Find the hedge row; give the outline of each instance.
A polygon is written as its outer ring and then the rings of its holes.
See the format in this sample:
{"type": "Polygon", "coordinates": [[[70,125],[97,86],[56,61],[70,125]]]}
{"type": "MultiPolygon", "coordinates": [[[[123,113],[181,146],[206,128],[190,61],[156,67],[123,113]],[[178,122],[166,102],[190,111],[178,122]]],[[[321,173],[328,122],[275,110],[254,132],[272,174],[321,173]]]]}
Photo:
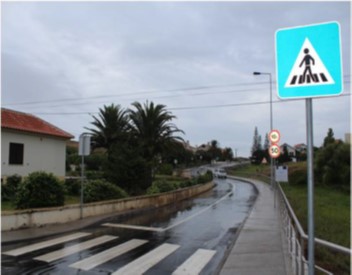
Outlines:
{"type": "MultiPolygon", "coordinates": [[[[69,195],[78,196],[81,191],[81,180],[77,178],[66,179],[64,183],[60,181],[53,174],[44,172],[32,172],[23,181],[20,176],[16,175],[7,178],[6,184],[1,183],[1,191],[2,201],[13,201],[17,210],[18,209],[34,208],[60,206],[64,205],[65,195],[69,195]]],[[[84,203],[124,198],[129,195],[123,189],[105,180],[99,179],[89,180],[84,184],[84,203]]],[[[157,181],[147,190],[147,194],[153,194],[171,191],[181,188],[192,186],[198,184],[203,184],[212,180],[212,174],[209,170],[206,174],[190,180],[180,182],[174,181],[161,180],[157,181]]]]}
{"type": "MultiPolygon", "coordinates": [[[[65,194],[76,196],[80,194],[81,187],[81,183],[80,179],[69,179],[64,182],[59,181],[53,174],[44,172],[33,172],[26,177],[24,181],[19,175],[14,175],[7,178],[6,184],[2,183],[1,188],[1,196],[2,201],[13,201],[15,205],[16,209],[21,209],[47,207],[60,206],[64,206],[65,194]]],[[[124,198],[128,196],[126,192],[117,186],[104,180],[90,180],[84,184],[84,203],[114,199],[124,198]]]]}

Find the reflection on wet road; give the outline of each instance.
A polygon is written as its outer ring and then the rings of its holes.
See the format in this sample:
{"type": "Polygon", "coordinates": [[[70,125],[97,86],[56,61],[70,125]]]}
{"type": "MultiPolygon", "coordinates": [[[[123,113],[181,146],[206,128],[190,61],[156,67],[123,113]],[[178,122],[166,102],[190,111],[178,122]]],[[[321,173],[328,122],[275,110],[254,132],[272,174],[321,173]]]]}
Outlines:
{"type": "Polygon", "coordinates": [[[235,239],[237,230],[247,215],[256,195],[252,185],[242,182],[228,179],[217,181],[217,185],[214,189],[195,198],[156,209],[151,209],[109,218],[93,226],[84,229],[81,233],[85,233],[72,237],[66,240],[63,236],[49,237],[39,241],[25,242],[10,246],[2,247],[2,274],[147,274],[151,275],[166,274],[216,274],[228,250],[232,245],[235,239]]]}

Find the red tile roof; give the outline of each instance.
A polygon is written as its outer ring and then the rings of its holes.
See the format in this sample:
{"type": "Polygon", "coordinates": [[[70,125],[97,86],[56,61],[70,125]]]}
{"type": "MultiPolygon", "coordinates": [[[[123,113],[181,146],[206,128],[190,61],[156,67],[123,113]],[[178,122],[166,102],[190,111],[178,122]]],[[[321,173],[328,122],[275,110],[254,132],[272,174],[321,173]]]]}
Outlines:
{"type": "Polygon", "coordinates": [[[4,128],[33,133],[42,134],[64,138],[70,139],[74,137],[70,134],[47,122],[33,115],[3,108],[1,110],[1,128],[4,128]]]}

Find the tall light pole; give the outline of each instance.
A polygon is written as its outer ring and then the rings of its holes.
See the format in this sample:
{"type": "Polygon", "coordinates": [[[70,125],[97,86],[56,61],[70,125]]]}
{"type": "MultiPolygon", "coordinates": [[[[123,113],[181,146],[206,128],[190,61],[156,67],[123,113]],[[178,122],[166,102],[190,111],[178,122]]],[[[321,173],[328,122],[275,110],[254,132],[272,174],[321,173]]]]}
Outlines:
{"type": "MultiPolygon", "coordinates": [[[[269,76],[270,84],[270,131],[274,130],[273,129],[273,119],[272,102],[272,77],[271,73],[259,72],[253,72],[253,75],[267,75],[269,76]]],[[[271,179],[271,186],[273,189],[274,185],[274,178],[273,178],[274,173],[273,158],[270,158],[270,167],[271,173],[270,171],[271,179]]]]}

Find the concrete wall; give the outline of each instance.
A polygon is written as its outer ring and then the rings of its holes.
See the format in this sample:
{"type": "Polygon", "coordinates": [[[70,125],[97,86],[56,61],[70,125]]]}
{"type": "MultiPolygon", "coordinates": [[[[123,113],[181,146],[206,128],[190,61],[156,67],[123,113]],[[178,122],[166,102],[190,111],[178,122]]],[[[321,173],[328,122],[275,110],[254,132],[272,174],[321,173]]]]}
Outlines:
{"type": "Polygon", "coordinates": [[[22,176],[26,176],[30,173],[36,171],[43,171],[52,173],[56,176],[61,177],[65,176],[66,141],[67,140],[58,138],[43,135],[28,134],[21,132],[11,131],[7,129],[2,129],[1,138],[1,178],[17,174],[22,176]],[[24,158],[23,165],[9,165],[9,152],[10,142],[19,143],[24,144],[24,158]]]}
{"type": "MultiPolygon", "coordinates": [[[[177,191],[164,193],[159,195],[143,196],[125,199],[85,204],[83,208],[83,217],[87,217],[108,214],[116,214],[138,209],[159,207],[165,205],[192,197],[207,191],[214,187],[214,182],[195,186],[178,190],[177,191]]],[[[4,211],[1,216],[1,230],[6,231],[32,227],[37,227],[51,224],[64,223],[81,219],[80,218],[80,204],[66,206],[42,209],[34,209],[6,212],[4,211]]]]}

